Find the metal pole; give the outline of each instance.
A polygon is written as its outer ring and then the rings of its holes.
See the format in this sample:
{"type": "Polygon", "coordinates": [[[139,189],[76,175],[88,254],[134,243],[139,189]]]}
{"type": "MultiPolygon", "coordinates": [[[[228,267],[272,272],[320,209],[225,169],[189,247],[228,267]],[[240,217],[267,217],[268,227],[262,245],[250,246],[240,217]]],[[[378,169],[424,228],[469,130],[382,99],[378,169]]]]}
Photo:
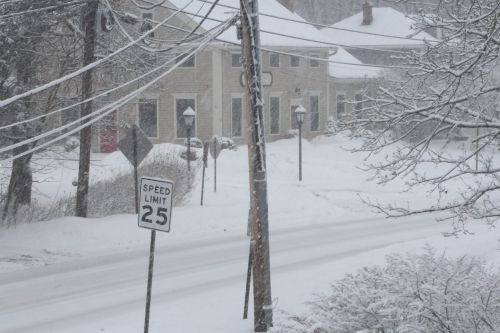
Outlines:
{"type": "Polygon", "coordinates": [[[134,126],[132,130],[133,140],[133,154],[134,166],[133,164],[134,172],[134,176],[135,206],[135,211],[137,215],[138,213],[139,208],[138,189],[138,149],[137,134],[137,130],[134,126]]]}
{"type": "Polygon", "coordinates": [[[206,142],[204,143],[203,158],[203,166],[202,181],[201,196],[201,200],[200,205],[203,206],[204,192],[205,174],[206,169],[207,165],[208,149],[208,143],[206,142]]]}
{"type": "Polygon", "coordinates": [[[190,150],[190,144],[191,130],[191,126],[189,126],[187,130],[187,145],[188,143],[187,152],[187,159],[188,173],[190,170],[190,159],[191,155],[190,150]]]}
{"type": "Polygon", "coordinates": [[[151,302],[152,280],[153,276],[154,258],[155,246],[156,230],[151,230],[150,253],[149,260],[148,279],[147,286],[146,305],[145,316],[144,333],[149,333],[149,328],[150,308],[151,302]]]}
{"type": "Polygon", "coordinates": [[[244,306],[243,319],[247,319],[248,317],[249,293],[250,294],[251,275],[253,258],[253,252],[252,243],[250,243],[247,273],[246,286],[245,295],[244,306]]]}
{"type": "Polygon", "coordinates": [[[299,122],[299,181],[302,181],[302,124],[303,123],[299,122]]]}
{"type": "Polygon", "coordinates": [[[202,181],[201,196],[201,200],[200,205],[203,206],[204,192],[205,175],[205,173],[206,165],[204,164],[203,168],[202,177],[202,181]]]}

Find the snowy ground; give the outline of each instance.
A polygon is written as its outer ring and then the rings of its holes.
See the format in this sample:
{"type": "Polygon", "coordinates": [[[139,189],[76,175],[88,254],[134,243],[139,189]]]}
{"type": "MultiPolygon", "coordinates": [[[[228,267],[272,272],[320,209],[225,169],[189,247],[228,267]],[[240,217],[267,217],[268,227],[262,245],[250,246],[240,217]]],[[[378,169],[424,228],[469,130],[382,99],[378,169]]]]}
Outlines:
{"type": "MultiPolygon", "coordinates": [[[[296,138],[268,144],[268,168],[273,298],[277,298],[277,309],[292,312],[301,311],[312,293],[326,291],[330,282],[347,272],[363,266],[383,262],[384,254],[400,251],[417,251],[429,243],[454,255],[467,253],[481,256],[496,263],[499,233],[482,226],[470,226],[476,234],[457,238],[443,238],[440,233],[451,230],[449,225],[436,223],[433,216],[420,216],[388,221],[360,203],[359,195],[381,201],[400,202],[410,201],[419,206],[435,200],[424,192],[402,192],[402,183],[381,187],[367,181],[368,175],[355,168],[362,162],[363,156],[350,154],[339,147],[350,143],[337,137],[318,139],[304,143],[304,181],[298,183],[297,150],[296,138]]],[[[143,324],[149,232],[138,228],[136,215],[122,215],[88,220],[68,218],[0,230],[0,332],[139,332],[143,324]]],[[[249,241],[246,235],[248,207],[248,178],[247,153],[244,146],[237,151],[223,151],[218,162],[218,193],[213,193],[213,164],[208,165],[204,207],[199,206],[201,184],[199,180],[188,201],[173,211],[171,234],[158,234],[151,323],[151,332],[192,332],[215,333],[252,332],[252,317],[247,321],[241,320],[249,241]]],[[[38,184],[39,198],[47,200],[75,190],[70,184],[76,173],[76,161],[62,161],[59,167],[43,173],[52,182],[38,184]]],[[[93,155],[92,175],[96,179],[129,167],[124,159],[117,155],[93,155]]],[[[176,148],[169,145],[154,148],[162,153],[176,148]]]]}

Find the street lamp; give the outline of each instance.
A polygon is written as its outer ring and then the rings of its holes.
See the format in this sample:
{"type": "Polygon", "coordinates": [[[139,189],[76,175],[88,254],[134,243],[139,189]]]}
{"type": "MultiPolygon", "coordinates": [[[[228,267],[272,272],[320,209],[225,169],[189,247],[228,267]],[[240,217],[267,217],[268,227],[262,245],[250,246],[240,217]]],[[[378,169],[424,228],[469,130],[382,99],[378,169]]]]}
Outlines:
{"type": "Polygon", "coordinates": [[[306,109],[301,105],[300,105],[296,108],[295,113],[296,119],[298,124],[299,132],[299,181],[302,181],[302,127],[305,117],[306,109]]]}
{"type": "Polygon", "coordinates": [[[187,130],[187,161],[188,171],[190,171],[190,157],[191,159],[190,147],[191,131],[194,121],[196,114],[194,110],[190,107],[188,107],[183,113],[183,118],[184,116],[185,123],[187,130]]]}

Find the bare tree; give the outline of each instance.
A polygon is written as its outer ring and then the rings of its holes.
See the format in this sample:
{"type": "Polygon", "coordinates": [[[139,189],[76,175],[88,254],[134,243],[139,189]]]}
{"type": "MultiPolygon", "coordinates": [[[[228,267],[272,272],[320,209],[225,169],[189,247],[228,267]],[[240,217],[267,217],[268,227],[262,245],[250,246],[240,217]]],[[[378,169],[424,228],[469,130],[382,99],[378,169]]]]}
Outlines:
{"type": "Polygon", "coordinates": [[[365,142],[358,150],[375,153],[391,151],[382,162],[368,164],[369,170],[375,170],[378,179],[382,184],[404,177],[409,188],[424,186],[437,196],[436,204],[419,209],[368,202],[389,216],[400,216],[427,212],[444,211],[452,213],[445,218],[453,218],[459,227],[466,219],[485,219],[491,223],[500,217],[500,166],[497,160],[500,128],[500,3],[496,0],[453,0],[439,3],[430,14],[420,13],[417,26],[421,29],[441,29],[443,38],[438,42],[428,43],[423,52],[413,52],[401,58],[409,67],[405,72],[393,73],[380,84],[378,96],[374,98],[366,97],[368,103],[343,125],[357,135],[364,136],[365,142]],[[447,148],[451,140],[458,136],[469,136],[473,143],[459,154],[447,148]]]}
{"type": "MultiPolygon", "coordinates": [[[[67,3],[57,0],[43,0],[35,4],[25,1],[0,4],[0,15],[5,18],[0,21],[0,99],[5,99],[28,90],[42,83],[63,75],[74,65],[74,51],[78,40],[74,35],[66,33],[62,28],[63,23],[69,17],[78,15],[78,11],[73,7],[67,7],[67,3]]],[[[22,124],[5,129],[0,132],[0,144],[4,146],[11,145],[36,136],[50,126],[45,117],[32,122],[22,123],[23,121],[48,112],[60,106],[58,95],[62,85],[57,85],[42,93],[22,99],[1,109],[0,125],[7,125],[17,122],[22,124]]],[[[15,159],[12,163],[11,173],[2,215],[2,220],[11,215],[15,215],[20,206],[29,205],[32,199],[32,187],[33,179],[31,165],[33,154],[29,153],[15,159]]],[[[35,146],[37,141],[14,148],[11,153],[13,155],[23,154],[35,146]]]]}

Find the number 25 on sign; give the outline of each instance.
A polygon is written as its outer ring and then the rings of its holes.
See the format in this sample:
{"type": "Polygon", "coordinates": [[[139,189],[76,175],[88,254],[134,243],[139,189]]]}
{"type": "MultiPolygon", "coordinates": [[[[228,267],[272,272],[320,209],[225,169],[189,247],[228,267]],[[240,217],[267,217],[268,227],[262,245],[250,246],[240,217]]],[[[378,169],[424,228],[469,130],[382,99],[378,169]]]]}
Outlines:
{"type": "Polygon", "coordinates": [[[173,182],[156,178],[142,177],[140,187],[139,218],[139,226],[145,228],[161,231],[170,232],[173,188],[174,186],[173,182]]]}

